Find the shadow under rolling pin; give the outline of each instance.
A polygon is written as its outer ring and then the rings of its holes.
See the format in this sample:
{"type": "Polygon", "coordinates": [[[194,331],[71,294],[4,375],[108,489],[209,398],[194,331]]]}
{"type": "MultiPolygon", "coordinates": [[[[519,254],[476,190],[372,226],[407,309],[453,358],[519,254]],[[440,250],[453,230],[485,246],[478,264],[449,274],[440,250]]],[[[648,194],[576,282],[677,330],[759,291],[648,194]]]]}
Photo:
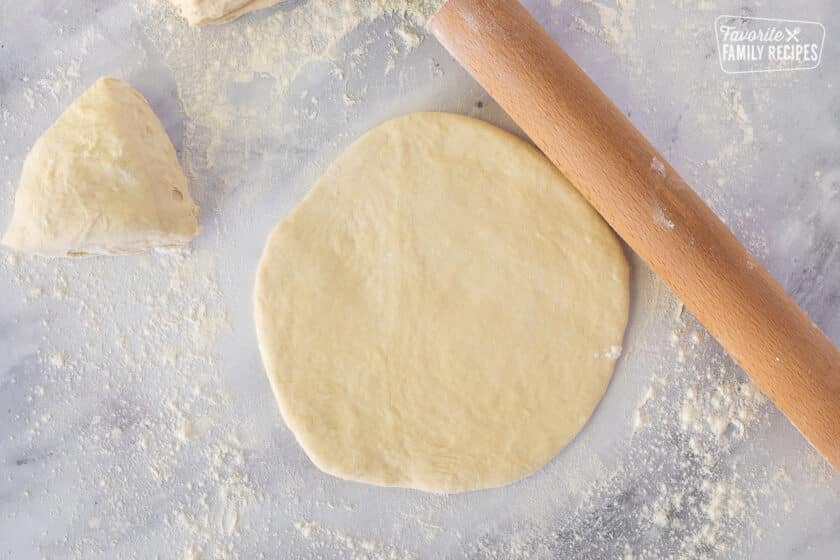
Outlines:
{"type": "Polygon", "coordinates": [[[681,177],[525,9],[516,0],[449,0],[430,20],[427,27],[515,121],[637,254],[659,275],[725,349],[836,470],[840,470],[840,353],[681,177]]]}

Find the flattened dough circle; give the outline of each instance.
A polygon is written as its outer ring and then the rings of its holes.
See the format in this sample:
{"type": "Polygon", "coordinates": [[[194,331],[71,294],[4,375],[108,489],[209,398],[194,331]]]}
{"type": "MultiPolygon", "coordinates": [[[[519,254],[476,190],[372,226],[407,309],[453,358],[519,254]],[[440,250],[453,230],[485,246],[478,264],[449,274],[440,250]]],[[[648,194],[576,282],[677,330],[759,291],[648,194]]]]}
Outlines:
{"type": "Polygon", "coordinates": [[[324,471],[346,479],[437,492],[456,492],[507,484],[540,469],[582,428],[607,388],[628,316],[628,265],[615,234],[542,154],[515,136],[477,120],[444,113],[418,113],[386,122],[363,135],[330,166],[302,203],[279,224],[268,239],[258,272],[255,293],[255,313],[261,353],[283,416],[312,461],[324,471]]]}

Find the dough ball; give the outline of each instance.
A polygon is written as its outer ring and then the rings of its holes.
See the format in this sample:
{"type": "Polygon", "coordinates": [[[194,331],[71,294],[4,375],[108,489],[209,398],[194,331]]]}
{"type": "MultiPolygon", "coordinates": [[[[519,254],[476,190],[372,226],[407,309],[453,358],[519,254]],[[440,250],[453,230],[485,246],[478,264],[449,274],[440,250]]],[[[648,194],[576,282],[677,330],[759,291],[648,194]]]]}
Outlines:
{"type": "Polygon", "coordinates": [[[219,24],[231,21],[247,13],[277,4],[281,0],[171,0],[191,26],[199,26],[210,24],[219,24]]]}
{"type": "Polygon", "coordinates": [[[47,256],[67,256],[136,253],[155,247],[169,247],[187,244],[198,233],[197,209],[189,193],[186,179],[177,160],[174,148],[163,127],[142,95],[119,79],[107,77],[98,80],[66,109],[58,119],[34,144],[24,163],[19,187],[16,194],[13,217],[3,239],[5,245],[21,251],[47,256]]]}
{"type": "Polygon", "coordinates": [[[284,419],[314,463],[326,472],[351,480],[437,492],[457,492],[507,484],[541,468],[582,429],[608,386],[628,317],[628,267],[621,245],[610,228],[545,157],[525,141],[478,120],[444,113],[419,113],[389,121],[366,133],[333,163],[303,201],[270,234],[259,268],[255,291],[255,314],[261,354],[284,419]]]}

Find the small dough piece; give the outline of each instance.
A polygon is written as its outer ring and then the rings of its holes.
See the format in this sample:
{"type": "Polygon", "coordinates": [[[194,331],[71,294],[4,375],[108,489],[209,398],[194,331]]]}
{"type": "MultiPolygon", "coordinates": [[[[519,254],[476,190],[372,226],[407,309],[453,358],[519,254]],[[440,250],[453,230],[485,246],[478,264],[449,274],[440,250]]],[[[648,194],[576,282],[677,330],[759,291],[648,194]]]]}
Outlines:
{"type": "Polygon", "coordinates": [[[443,113],[418,113],[386,122],[363,135],[331,165],[300,205],[270,234],[258,271],[255,292],[255,315],[261,354],[283,416],[312,461],[324,471],[346,479],[446,493],[504,485],[539,470],[583,427],[607,388],[619,352],[628,316],[628,266],[620,243],[607,224],[538,150],[515,136],[475,119],[443,113]]]}
{"type": "Polygon", "coordinates": [[[280,2],[280,0],[171,0],[191,26],[200,26],[208,24],[220,24],[234,20],[247,13],[272,6],[280,2]]]}
{"type": "Polygon", "coordinates": [[[68,256],[136,253],[155,247],[171,247],[187,244],[199,232],[198,211],[188,191],[187,180],[178,162],[174,148],[162,125],[143,96],[123,81],[109,76],[98,80],[66,109],[53,125],[35,142],[24,163],[19,187],[16,194],[13,218],[2,241],[5,245],[21,251],[47,256],[68,256]]]}

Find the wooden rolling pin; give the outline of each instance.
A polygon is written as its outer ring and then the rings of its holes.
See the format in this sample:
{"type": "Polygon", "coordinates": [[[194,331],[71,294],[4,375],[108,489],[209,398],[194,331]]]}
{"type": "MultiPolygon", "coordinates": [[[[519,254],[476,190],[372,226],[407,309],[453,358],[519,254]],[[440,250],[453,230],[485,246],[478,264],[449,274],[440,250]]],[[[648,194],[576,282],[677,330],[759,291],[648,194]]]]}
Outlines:
{"type": "Polygon", "coordinates": [[[512,0],[449,0],[429,21],[428,28],[497,101],[628,244],[654,270],[809,441],[840,471],[840,353],[701,199],[607,97],[540,26],[519,2],[512,0]]]}

